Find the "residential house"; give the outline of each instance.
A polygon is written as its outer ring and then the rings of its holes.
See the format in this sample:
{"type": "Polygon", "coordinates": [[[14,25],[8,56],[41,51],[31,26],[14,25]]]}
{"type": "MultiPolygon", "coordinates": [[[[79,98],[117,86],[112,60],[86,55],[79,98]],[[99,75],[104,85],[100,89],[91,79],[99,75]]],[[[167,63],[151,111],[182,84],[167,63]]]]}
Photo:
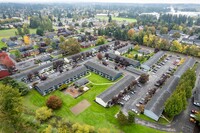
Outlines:
{"type": "Polygon", "coordinates": [[[94,72],[112,81],[113,81],[119,78],[122,74],[122,73],[110,68],[100,64],[96,62],[89,61],[85,63],[86,68],[93,72],[94,72]]]}
{"type": "Polygon", "coordinates": [[[179,33],[181,36],[183,33],[183,31],[177,30],[170,30],[168,33],[168,35],[173,36],[175,33],[179,33]]]}
{"type": "Polygon", "coordinates": [[[0,79],[6,77],[10,75],[10,74],[6,66],[1,64],[0,65],[0,79]]]}
{"type": "Polygon", "coordinates": [[[117,55],[122,55],[126,53],[130,50],[133,49],[133,45],[129,45],[131,44],[128,45],[116,50],[115,53],[117,55]]]}
{"type": "Polygon", "coordinates": [[[102,93],[96,97],[95,101],[104,107],[108,107],[112,105],[112,99],[116,97],[118,97],[119,94],[124,92],[124,90],[128,88],[128,87],[132,82],[132,81],[136,78],[130,75],[126,75],[123,79],[120,80],[116,83],[110,87],[102,93]]]}
{"type": "Polygon", "coordinates": [[[146,49],[141,49],[137,51],[140,53],[146,55],[150,54],[150,51],[146,49]]]}
{"type": "Polygon", "coordinates": [[[199,39],[195,39],[194,42],[195,45],[200,46],[200,40],[199,39]]]}
{"type": "Polygon", "coordinates": [[[81,48],[88,48],[94,46],[95,46],[95,41],[92,41],[88,42],[84,42],[80,43],[81,48]]]}
{"type": "Polygon", "coordinates": [[[183,38],[181,41],[181,43],[192,45],[193,45],[193,40],[191,40],[187,38],[183,38]]]}
{"type": "Polygon", "coordinates": [[[158,35],[158,37],[163,38],[161,39],[168,40],[170,42],[171,42],[175,39],[170,36],[171,35],[165,34],[161,34],[163,35],[158,35]]]}
{"type": "Polygon", "coordinates": [[[109,52],[111,53],[107,53],[109,58],[109,59],[114,60],[118,57],[120,60],[126,60],[129,64],[129,66],[138,67],[140,66],[140,62],[139,61],[128,58],[116,55],[116,54],[109,52]]]}

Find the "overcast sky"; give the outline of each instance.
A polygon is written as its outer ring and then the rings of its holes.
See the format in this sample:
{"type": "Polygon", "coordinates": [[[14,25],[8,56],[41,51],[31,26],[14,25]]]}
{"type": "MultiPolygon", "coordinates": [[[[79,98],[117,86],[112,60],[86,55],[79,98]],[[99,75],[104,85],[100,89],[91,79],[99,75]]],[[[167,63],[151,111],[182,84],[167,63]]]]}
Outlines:
{"type": "Polygon", "coordinates": [[[120,3],[191,3],[200,4],[200,0],[27,0],[29,1],[25,0],[0,0],[0,2],[22,2],[31,3],[29,2],[34,3],[54,3],[52,2],[57,3],[65,3],[80,2],[113,2],[117,3],[115,2],[120,3]]]}

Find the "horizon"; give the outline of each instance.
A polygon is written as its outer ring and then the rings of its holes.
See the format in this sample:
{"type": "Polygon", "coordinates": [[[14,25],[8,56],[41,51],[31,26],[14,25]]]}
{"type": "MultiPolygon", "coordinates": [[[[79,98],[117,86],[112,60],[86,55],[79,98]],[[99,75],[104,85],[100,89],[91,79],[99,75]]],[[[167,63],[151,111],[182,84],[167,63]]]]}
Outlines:
{"type": "Polygon", "coordinates": [[[126,1],[112,0],[109,1],[105,0],[94,0],[96,1],[88,0],[83,0],[85,1],[77,0],[66,0],[68,1],[62,0],[57,1],[55,0],[43,0],[45,1],[35,0],[27,2],[26,0],[20,0],[16,1],[12,0],[0,0],[0,3],[19,3],[30,4],[28,3],[35,4],[46,4],[61,3],[59,4],[64,3],[68,4],[81,3],[103,3],[118,4],[116,3],[125,4],[195,4],[199,5],[200,3],[200,1],[196,0],[190,0],[190,2],[189,2],[185,0],[180,0],[174,1],[170,0],[166,1],[155,0],[149,1],[150,0],[145,0],[138,2],[139,1],[125,0],[126,1]]]}

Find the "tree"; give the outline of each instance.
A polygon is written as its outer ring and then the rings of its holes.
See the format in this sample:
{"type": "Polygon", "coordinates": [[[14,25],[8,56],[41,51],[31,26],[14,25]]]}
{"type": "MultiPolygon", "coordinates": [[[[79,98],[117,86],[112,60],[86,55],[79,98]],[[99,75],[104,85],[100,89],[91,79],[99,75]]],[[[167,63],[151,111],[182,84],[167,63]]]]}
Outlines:
{"type": "Polygon", "coordinates": [[[130,29],[128,32],[128,35],[129,39],[132,39],[135,33],[134,29],[130,29]]]}
{"type": "Polygon", "coordinates": [[[22,30],[22,28],[18,27],[17,30],[16,35],[24,36],[24,34],[22,30]]]}
{"type": "Polygon", "coordinates": [[[3,15],[3,19],[6,19],[6,15],[4,13],[3,15]]]}
{"type": "Polygon", "coordinates": [[[53,131],[53,129],[51,125],[47,125],[49,126],[43,130],[45,131],[42,132],[47,133],[52,133],[53,131]]]}
{"type": "Polygon", "coordinates": [[[180,95],[176,93],[173,93],[171,97],[166,101],[165,106],[165,113],[171,118],[178,114],[182,111],[183,107],[183,102],[180,95]]]}
{"type": "Polygon", "coordinates": [[[135,45],[134,48],[134,50],[138,51],[140,49],[139,45],[135,45]]]}
{"type": "Polygon", "coordinates": [[[181,36],[179,32],[175,32],[172,36],[174,38],[180,38],[180,36],[181,36]]]}
{"type": "Polygon", "coordinates": [[[57,109],[59,109],[62,105],[62,100],[57,96],[53,95],[49,97],[46,103],[47,107],[48,107],[54,110],[57,109]]]}
{"type": "Polygon", "coordinates": [[[46,45],[50,45],[51,43],[51,39],[49,38],[45,38],[44,41],[46,45]]]}
{"type": "Polygon", "coordinates": [[[35,16],[34,16],[30,18],[30,28],[37,28],[41,25],[40,24],[41,19],[39,17],[35,16]]]}
{"type": "Polygon", "coordinates": [[[109,14],[108,22],[110,23],[112,20],[112,16],[110,15],[109,14]]]}
{"type": "Polygon", "coordinates": [[[117,119],[120,124],[123,125],[127,125],[128,123],[128,119],[122,112],[121,110],[117,115],[117,119]]]}
{"type": "Polygon", "coordinates": [[[139,78],[139,82],[143,84],[147,82],[148,80],[149,82],[149,75],[147,74],[141,74],[139,78]]]}
{"type": "Polygon", "coordinates": [[[134,123],[135,119],[135,114],[134,113],[129,111],[128,114],[128,122],[131,123],[129,124],[134,123]]]}
{"type": "Polygon", "coordinates": [[[101,60],[102,60],[103,57],[101,53],[98,53],[97,56],[98,59],[101,60]]]}
{"type": "Polygon", "coordinates": [[[70,38],[66,40],[61,44],[60,43],[60,48],[66,53],[70,55],[73,54],[79,53],[81,49],[78,41],[74,38],[70,38]]]}
{"type": "Polygon", "coordinates": [[[200,113],[195,114],[196,118],[195,118],[199,123],[200,121],[200,113]]]}
{"type": "Polygon", "coordinates": [[[47,108],[48,107],[43,106],[45,107],[42,107],[36,110],[36,119],[41,120],[39,121],[44,121],[51,117],[52,115],[52,110],[47,108]]]}
{"type": "Polygon", "coordinates": [[[44,34],[44,30],[40,28],[37,28],[36,33],[38,35],[43,36],[44,34]]]}
{"type": "Polygon", "coordinates": [[[96,42],[97,47],[99,45],[105,44],[106,40],[104,36],[99,36],[96,42]]]}
{"type": "Polygon", "coordinates": [[[170,48],[171,51],[178,52],[182,52],[183,48],[181,44],[176,40],[175,39],[172,43],[172,46],[170,48]]]}
{"type": "Polygon", "coordinates": [[[149,39],[147,35],[146,34],[143,38],[143,44],[147,46],[148,45],[148,41],[149,39]]]}
{"type": "Polygon", "coordinates": [[[24,35],[29,34],[30,34],[29,26],[26,24],[24,24],[23,27],[23,31],[24,35]]]}
{"type": "Polygon", "coordinates": [[[16,35],[19,35],[23,37],[25,35],[30,33],[30,32],[29,28],[27,24],[24,24],[22,28],[18,27],[17,30],[16,35]]]}
{"type": "Polygon", "coordinates": [[[0,84],[0,115],[1,123],[7,125],[14,127],[15,129],[19,127],[21,123],[20,122],[21,116],[23,109],[22,99],[18,90],[11,87],[7,85],[0,84]]]}
{"type": "Polygon", "coordinates": [[[60,39],[60,43],[63,43],[65,41],[65,37],[64,36],[60,36],[59,39],[60,39]]]}
{"type": "Polygon", "coordinates": [[[167,34],[168,32],[168,28],[167,27],[163,27],[162,29],[161,27],[160,34],[167,34]]]}

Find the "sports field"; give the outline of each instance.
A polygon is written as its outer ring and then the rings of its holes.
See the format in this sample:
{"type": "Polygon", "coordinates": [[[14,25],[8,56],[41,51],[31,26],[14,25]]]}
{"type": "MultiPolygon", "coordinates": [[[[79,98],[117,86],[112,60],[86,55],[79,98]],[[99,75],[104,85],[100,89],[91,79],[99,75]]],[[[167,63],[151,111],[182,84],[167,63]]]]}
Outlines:
{"type": "MultiPolygon", "coordinates": [[[[112,20],[121,21],[126,21],[132,23],[133,22],[137,22],[137,20],[133,18],[128,18],[116,17],[112,17],[112,20]]],[[[106,16],[96,16],[96,18],[98,18],[102,20],[108,20],[108,17],[106,16]]]]}

